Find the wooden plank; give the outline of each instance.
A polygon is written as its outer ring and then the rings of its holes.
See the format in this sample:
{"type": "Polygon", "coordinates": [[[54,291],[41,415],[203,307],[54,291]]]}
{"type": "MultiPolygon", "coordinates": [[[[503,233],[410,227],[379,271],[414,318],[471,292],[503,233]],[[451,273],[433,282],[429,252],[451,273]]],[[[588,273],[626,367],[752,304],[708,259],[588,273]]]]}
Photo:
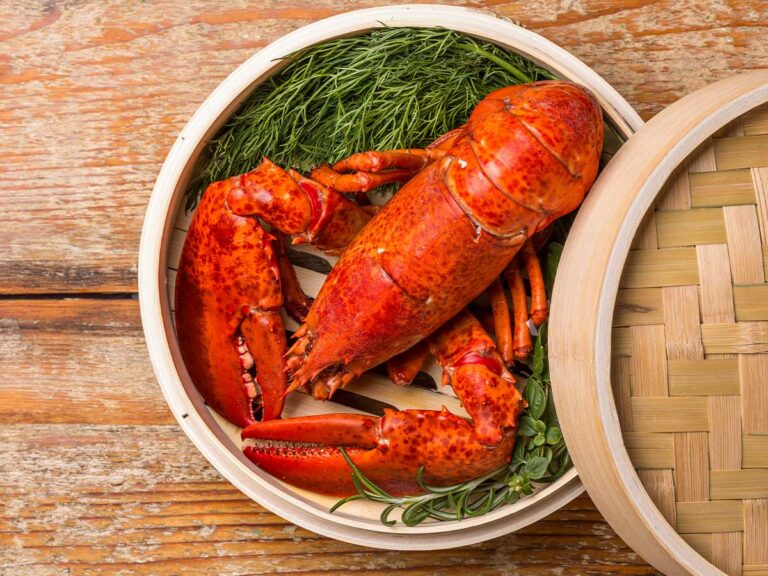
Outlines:
{"type": "Polygon", "coordinates": [[[730,205],[755,204],[755,191],[750,170],[746,169],[728,171],[706,172],[689,174],[691,197],[691,206],[695,208],[712,207],[730,205]]]}
{"type": "Polygon", "coordinates": [[[709,430],[708,406],[706,397],[680,397],[654,398],[632,397],[632,415],[635,432],[703,432],[709,430]]]}
{"type": "Polygon", "coordinates": [[[745,206],[728,206],[723,209],[725,216],[732,276],[735,284],[763,283],[765,279],[760,234],[756,210],[753,205],[745,206]]]}
{"type": "Polygon", "coordinates": [[[745,135],[768,134],[768,105],[764,104],[747,113],[741,118],[745,135]]]}
{"type": "Polygon", "coordinates": [[[715,156],[718,170],[729,170],[743,168],[749,168],[753,166],[768,166],[768,135],[761,134],[741,137],[715,138],[714,142],[715,156]]]}
{"type": "MultiPolygon", "coordinates": [[[[113,0],[103,3],[5,3],[0,9],[0,70],[5,98],[0,99],[0,147],[5,151],[0,176],[0,291],[135,291],[135,259],[141,216],[159,166],[176,134],[213,86],[258,47],[305,22],[366,4],[321,0],[296,6],[270,2],[257,6],[215,6],[195,0],[187,3],[118,3],[113,0]]],[[[8,485],[3,482],[4,506],[14,530],[0,546],[19,565],[11,568],[22,573],[236,573],[301,572],[334,576],[361,569],[373,576],[398,571],[410,574],[460,574],[470,568],[484,574],[517,573],[543,575],[565,572],[655,574],[617,539],[591,506],[564,511],[522,533],[463,551],[409,554],[382,552],[343,546],[310,534],[271,515],[203,504],[216,494],[196,495],[187,510],[173,506],[187,488],[178,483],[178,495],[145,508],[133,501],[142,482],[148,495],[161,489],[156,477],[205,476],[224,485],[188,442],[116,427],[86,436],[56,454],[30,439],[40,439],[42,427],[29,431],[30,442],[11,453],[24,466],[12,488],[29,491],[8,501],[8,485]],[[98,470],[60,466],[58,461],[92,460],[81,446],[116,438],[100,448],[115,457],[95,460],[98,470]],[[87,500],[89,482],[94,492],[130,500],[96,506],[87,500]],[[145,467],[131,467],[135,458],[147,462],[145,467]],[[56,495],[36,506],[42,497],[56,495]]],[[[744,68],[762,67],[767,45],[766,24],[745,0],[739,0],[718,12],[718,27],[707,21],[715,8],[693,11],[668,0],[650,6],[624,1],[609,6],[593,0],[552,13],[550,4],[536,0],[529,3],[477,2],[542,33],[589,63],[648,118],[693,88],[732,73],[734,61],[744,68]],[[678,57],[696,50],[694,71],[690,59],[678,57]]],[[[124,371],[126,393],[130,395],[133,358],[129,355],[113,370],[124,371]]],[[[78,436],[79,427],[47,430],[58,439],[78,436]]],[[[4,459],[0,474],[4,481],[16,460],[4,459]]]]}
{"type": "Polygon", "coordinates": [[[756,201],[761,237],[763,246],[768,245],[768,167],[755,167],[751,169],[751,173],[756,194],[756,201]]]}
{"type": "Polygon", "coordinates": [[[690,210],[680,210],[660,211],[656,212],[656,226],[658,237],[658,248],[668,248],[684,246],[693,246],[701,244],[720,244],[726,242],[726,233],[722,208],[699,208],[690,210]]]}
{"type": "Polygon", "coordinates": [[[745,517],[744,528],[744,550],[745,548],[744,561],[745,565],[768,565],[768,499],[761,499],[757,500],[748,500],[744,502],[744,513],[745,517]]]}
{"type": "Polygon", "coordinates": [[[713,500],[768,498],[768,469],[753,468],[738,470],[713,470],[710,474],[710,495],[713,500]]]}
{"type": "Polygon", "coordinates": [[[672,360],[686,359],[690,360],[703,359],[704,354],[701,339],[698,288],[694,286],[677,286],[662,288],[664,307],[664,330],[666,338],[667,359],[672,360]]]}
{"type": "Polygon", "coordinates": [[[0,339],[0,423],[13,423],[167,424],[175,421],[164,401],[150,365],[141,329],[138,300],[69,299],[65,300],[0,300],[0,316],[3,320],[0,339]]]}
{"type": "Polygon", "coordinates": [[[742,572],[743,576],[768,576],[768,563],[763,565],[742,565],[742,572]]]}
{"type": "Polygon", "coordinates": [[[611,346],[611,355],[614,357],[627,357],[632,355],[632,346],[631,342],[630,331],[628,327],[621,327],[612,329],[611,346]]]}
{"type": "Polygon", "coordinates": [[[698,149],[693,152],[688,160],[689,168],[689,173],[693,174],[696,173],[713,172],[717,170],[713,145],[711,139],[708,139],[701,144],[698,149]]]}
{"type": "Polygon", "coordinates": [[[736,358],[726,358],[724,359],[689,360],[672,360],[668,361],[669,383],[669,395],[674,396],[738,395],[740,391],[740,384],[738,374],[738,362],[736,358]]]}
{"type": "Polygon", "coordinates": [[[711,562],[713,550],[713,534],[700,534],[692,533],[690,534],[681,534],[682,538],[693,548],[706,559],[711,562]]]}
{"type": "Polygon", "coordinates": [[[742,437],[743,455],[743,468],[768,468],[768,436],[764,435],[755,435],[747,434],[742,437]]]}
{"type": "Polygon", "coordinates": [[[621,280],[621,288],[639,288],[698,284],[699,279],[695,248],[691,247],[671,248],[656,250],[630,250],[621,280]]]}
{"type": "Polygon", "coordinates": [[[644,216],[636,232],[631,245],[631,250],[654,250],[658,248],[656,228],[656,220],[655,203],[649,209],[644,216]]]}
{"type": "Polygon", "coordinates": [[[0,453],[0,488],[4,494],[0,515],[1,571],[21,574],[70,573],[135,573],[158,574],[246,572],[300,571],[309,566],[330,571],[379,570],[383,575],[396,564],[406,570],[427,566],[436,570],[483,560],[484,564],[501,571],[513,560],[527,569],[545,564],[556,550],[559,558],[578,565],[586,554],[594,562],[639,564],[639,560],[612,532],[587,498],[581,498],[527,531],[457,551],[434,553],[389,552],[364,548],[324,538],[293,525],[254,503],[218,475],[175,424],[154,426],[76,425],[0,425],[3,449],[0,453]],[[499,555],[497,560],[487,560],[488,555],[499,555]]]}
{"type": "Polygon", "coordinates": [[[688,210],[691,206],[691,193],[687,163],[682,163],[675,171],[659,194],[656,201],[657,210],[688,210]]]}
{"type": "Polygon", "coordinates": [[[623,435],[625,446],[635,467],[639,469],[671,469],[675,467],[675,454],[674,435],[663,433],[647,433],[624,431],[623,435]]]}
{"type": "Polygon", "coordinates": [[[629,358],[625,357],[612,357],[611,362],[611,380],[614,399],[622,431],[627,431],[632,430],[631,407],[631,362],[629,358]]]}
{"type": "Polygon", "coordinates": [[[768,320],[768,284],[757,284],[748,286],[733,286],[736,318],[738,322],[751,321],[768,320]]]}
{"type": "MultiPolygon", "coordinates": [[[[113,1],[94,11],[77,4],[46,11],[44,4],[6,3],[3,20],[4,87],[2,148],[12,153],[4,154],[2,221],[0,284],[4,292],[77,290],[79,282],[87,283],[90,290],[135,291],[135,263],[141,219],[150,190],[167,150],[196,107],[233,68],[268,42],[306,22],[365,4],[318,0],[300,8],[269,3],[263,7],[215,6],[196,0],[175,11],[155,4],[128,5],[113,1]],[[51,218],[25,220],[32,209],[51,218]],[[35,128],[27,120],[33,116],[44,129],[35,128]],[[84,145],[81,128],[88,127],[84,145]]],[[[591,0],[580,9],[568,9],[554,14],[543,0],[523,4],[490,0],[469,5],[491,9],[543,34],[594,67],[611,84],[619,87],[646,119],[697,87],[732,74],[735,59],[746,69],[761,67],[766,49],[766,25],[749,11],[745,0],[719,13],[718,28],[709,27],[706,9],[691,14],[669,0],[644,8],[625,0],[606,9],[599,1],[591,0]],[[700,53],[694,72],[679,54],[700,53]],[[640,62],[637,54],[655,56],[640,62]]]]}
{"type": "Polygon", "coordinates": [[[672,527],[676,526],[677,522],[675,500],[675,492],[673,474],[671,470],[653,470],[641,469],[637,471],[638,476],[651,499],[667,521],[672,527]]]}
{"type": "Polygon", "coordinates": [[[739,531],[743,529],[743,502],[738,500],[713,500],[708,502],[680,502],[676,503],[677,525],[677,532],[682,533],[709,533],[739,531]]]}
{"type": "Polygon", "coordinates": [[[768,352],[768,322],[741,322],[737,324],[703,324],[701,328],[702,332],[702,340],[706,354],[733,354],[738,353],[747,354],[768,352]]]}
{"type": "Polygon", "coordinates": [[[712,534],[712,549],[711,562],[722,571],[729,576],[742,576],[742,532],[725,532],[712,534]]]}
{"type": "Polygon", "coordinates": [[[662,291],[658,288],[641,288],[637,289],[618,289],[613,322],[613,326],[622,326],[656,324],[663,324],[663,310],[662,291]]]}

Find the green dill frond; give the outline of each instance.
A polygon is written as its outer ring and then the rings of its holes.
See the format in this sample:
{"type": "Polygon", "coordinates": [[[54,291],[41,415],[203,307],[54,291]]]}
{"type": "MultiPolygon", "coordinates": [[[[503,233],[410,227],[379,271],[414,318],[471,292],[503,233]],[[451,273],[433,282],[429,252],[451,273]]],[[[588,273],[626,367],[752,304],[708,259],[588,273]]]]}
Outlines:
{"type": "Polygon", "coordinates": [[[549,72],[517,54],[485,41],[446,29],[381,28],[360,36],[332,40],[296,53],[287,67],[257,88],[210,143],[201,170],[190,185],[187,207],[193,206],[209,183],[252,170],[265,155],[279,165],[305,171],[322,162],[334,162],[353,153],[366,150],[424,146],[442,134],[463,124],[478,101],[491,91],[509,85],[553,77],[549,72]]]}

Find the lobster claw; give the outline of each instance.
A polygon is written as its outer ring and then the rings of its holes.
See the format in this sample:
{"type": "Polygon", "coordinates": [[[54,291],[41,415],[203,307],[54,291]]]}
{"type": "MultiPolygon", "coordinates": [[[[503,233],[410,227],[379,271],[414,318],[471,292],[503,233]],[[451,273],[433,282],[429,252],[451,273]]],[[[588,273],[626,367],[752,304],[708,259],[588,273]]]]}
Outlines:
{"type": "Polygon", "coordinates": [[[208,404],[231,422],[241,427],[249,426],[260,416],[263,421],[277,418],[282,411],[287,384],[283,357],[286,350],[285,333],[279,311],[284,302],[283,289],[288,293],[288,309],[303,315],[300,290],[280,244],[261,224],[262,219],[278,234],[293,236],[295,242],[310,242],[323,249],[337,250],[346,245],[371,217],[369,213],[337,192],[294,172],[288,173],[266,158],[251,172],[210,185],[203,196],[185,241],[176,279],[176,326],[181,352],[190,376],[208,404]],[[285,272],[281,283],[280,264],[285,272]]]}
{"type": "Polygon", "coordinates": [[[241,183],[236,179],[211,184],[203,197],[187,236],[176,279],[176,326],[181,354],[191,378],[209,406],[238,426],[246,427],[260,417],[265,420],[278,417],[282,410],[287,382],[282,366],[282,356],[286,350],[285,335],[279,310],[282,303],[278,267],[273,246],[273,237],[263,229],[257,219],[239,216],[228,209],[228,201],[241,183]]]}
{"type": "Polygon", "coordinates": [[[508,462],[514,445],[515,430],[507,430],[498,445],[490,447],[479,442],[474,428],[470,422],[452,414],[445,409],[441,411],[409,410],[386,410],[382,417],[354,414],[331,414],[262,422],[251,425],[242,432],[242,438],[246,440],[245,455],[265,471],[293,485],[332,496],[346,496],[356,492],[352,471],[339,449],[343,447],[354,464],[373,482],[392,495],[416,494],[424,491],[417,481],[418,469],[424,465],[423,480],[427,485],[447,486],[491,472],[508,462]]]}

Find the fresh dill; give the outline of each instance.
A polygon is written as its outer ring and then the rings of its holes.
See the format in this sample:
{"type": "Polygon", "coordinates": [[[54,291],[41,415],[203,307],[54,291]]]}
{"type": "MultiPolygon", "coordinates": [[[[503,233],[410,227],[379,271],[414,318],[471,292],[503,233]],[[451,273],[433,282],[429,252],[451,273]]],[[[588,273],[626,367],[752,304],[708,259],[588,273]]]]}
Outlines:
{"type": "Polygon", "coordinates": [[[360,36],[334,39],[296,53],[285,68],[257,87],[208,146],[199,170],[188,191],[187,208],[193,207],[209,183],[252,170],[265,155],[279,165],[305,171],[320,163],[336,161],[353,153],[366,150],[424,146],[442,134],[463,124],[476,104],[488,93],[504,86],[551,78],[551,73],[519,55],[493,44],[451,30],[428,28],[381,28],[360,36]]]}

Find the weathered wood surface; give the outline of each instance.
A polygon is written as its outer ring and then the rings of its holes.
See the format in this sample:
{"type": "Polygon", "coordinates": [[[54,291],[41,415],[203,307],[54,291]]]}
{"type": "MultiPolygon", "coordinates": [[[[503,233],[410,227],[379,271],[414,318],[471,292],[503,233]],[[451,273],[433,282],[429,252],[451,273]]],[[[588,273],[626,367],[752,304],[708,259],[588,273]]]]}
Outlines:
{"type": "Polygon", "coordinates": [[[571,573],[600,573],[653,574],[652,570],[624,545],[585,497],[516,535],[457,550],[431,553],[378,552],[329,540],[293,526],[247,499],[210,467],[174,422],[154,381],[141,334],[137,301],[131,299],[111,300],[82,298],[63,300],[0,300],[0,563],[0,575],[57,574],[177,574],[182,573],[228,574],[286,572],[341,574],[354,569],[382,575],[394,569],[410,574],[459,574],[467,563],[483,574],[560,574],[566,565],[571,573]]]}
{"type": "MultiPolygon", "coordinates": [[[[154,380],[143,343],[136,300],[136,257],[143,211],[156,174],[176,134],[208,93],[237,65],[263,45],[302,24],[352,8],[377,5],[381,2],[327,0],[208,3],[200,0],[147,3],[96,1],[69,3],[6,0],[0,3],[0,289],[7,299],[0,301],[0,574],[249,574],[279,572],[343,574],[355,569],[372,574],[459,574],[468,563],[477,574],[649,574],[654,572],[622,544],[585,497],[523,532],[477,546],[436,553],[375,552],[325,539],[286,523],[248,500],[218,476],[175,425],[154,380]],[[114,294],[115,298],[55,298],[66,293],[114,294]]],[[[768,66],[768,4],[763,0],[705,0],[701,2],[618,0],[500,2],[454,2],[488,9],[518,21],[565,47],[600,72],[647,118],[685,93],[737,71],[768,66]]]]}

